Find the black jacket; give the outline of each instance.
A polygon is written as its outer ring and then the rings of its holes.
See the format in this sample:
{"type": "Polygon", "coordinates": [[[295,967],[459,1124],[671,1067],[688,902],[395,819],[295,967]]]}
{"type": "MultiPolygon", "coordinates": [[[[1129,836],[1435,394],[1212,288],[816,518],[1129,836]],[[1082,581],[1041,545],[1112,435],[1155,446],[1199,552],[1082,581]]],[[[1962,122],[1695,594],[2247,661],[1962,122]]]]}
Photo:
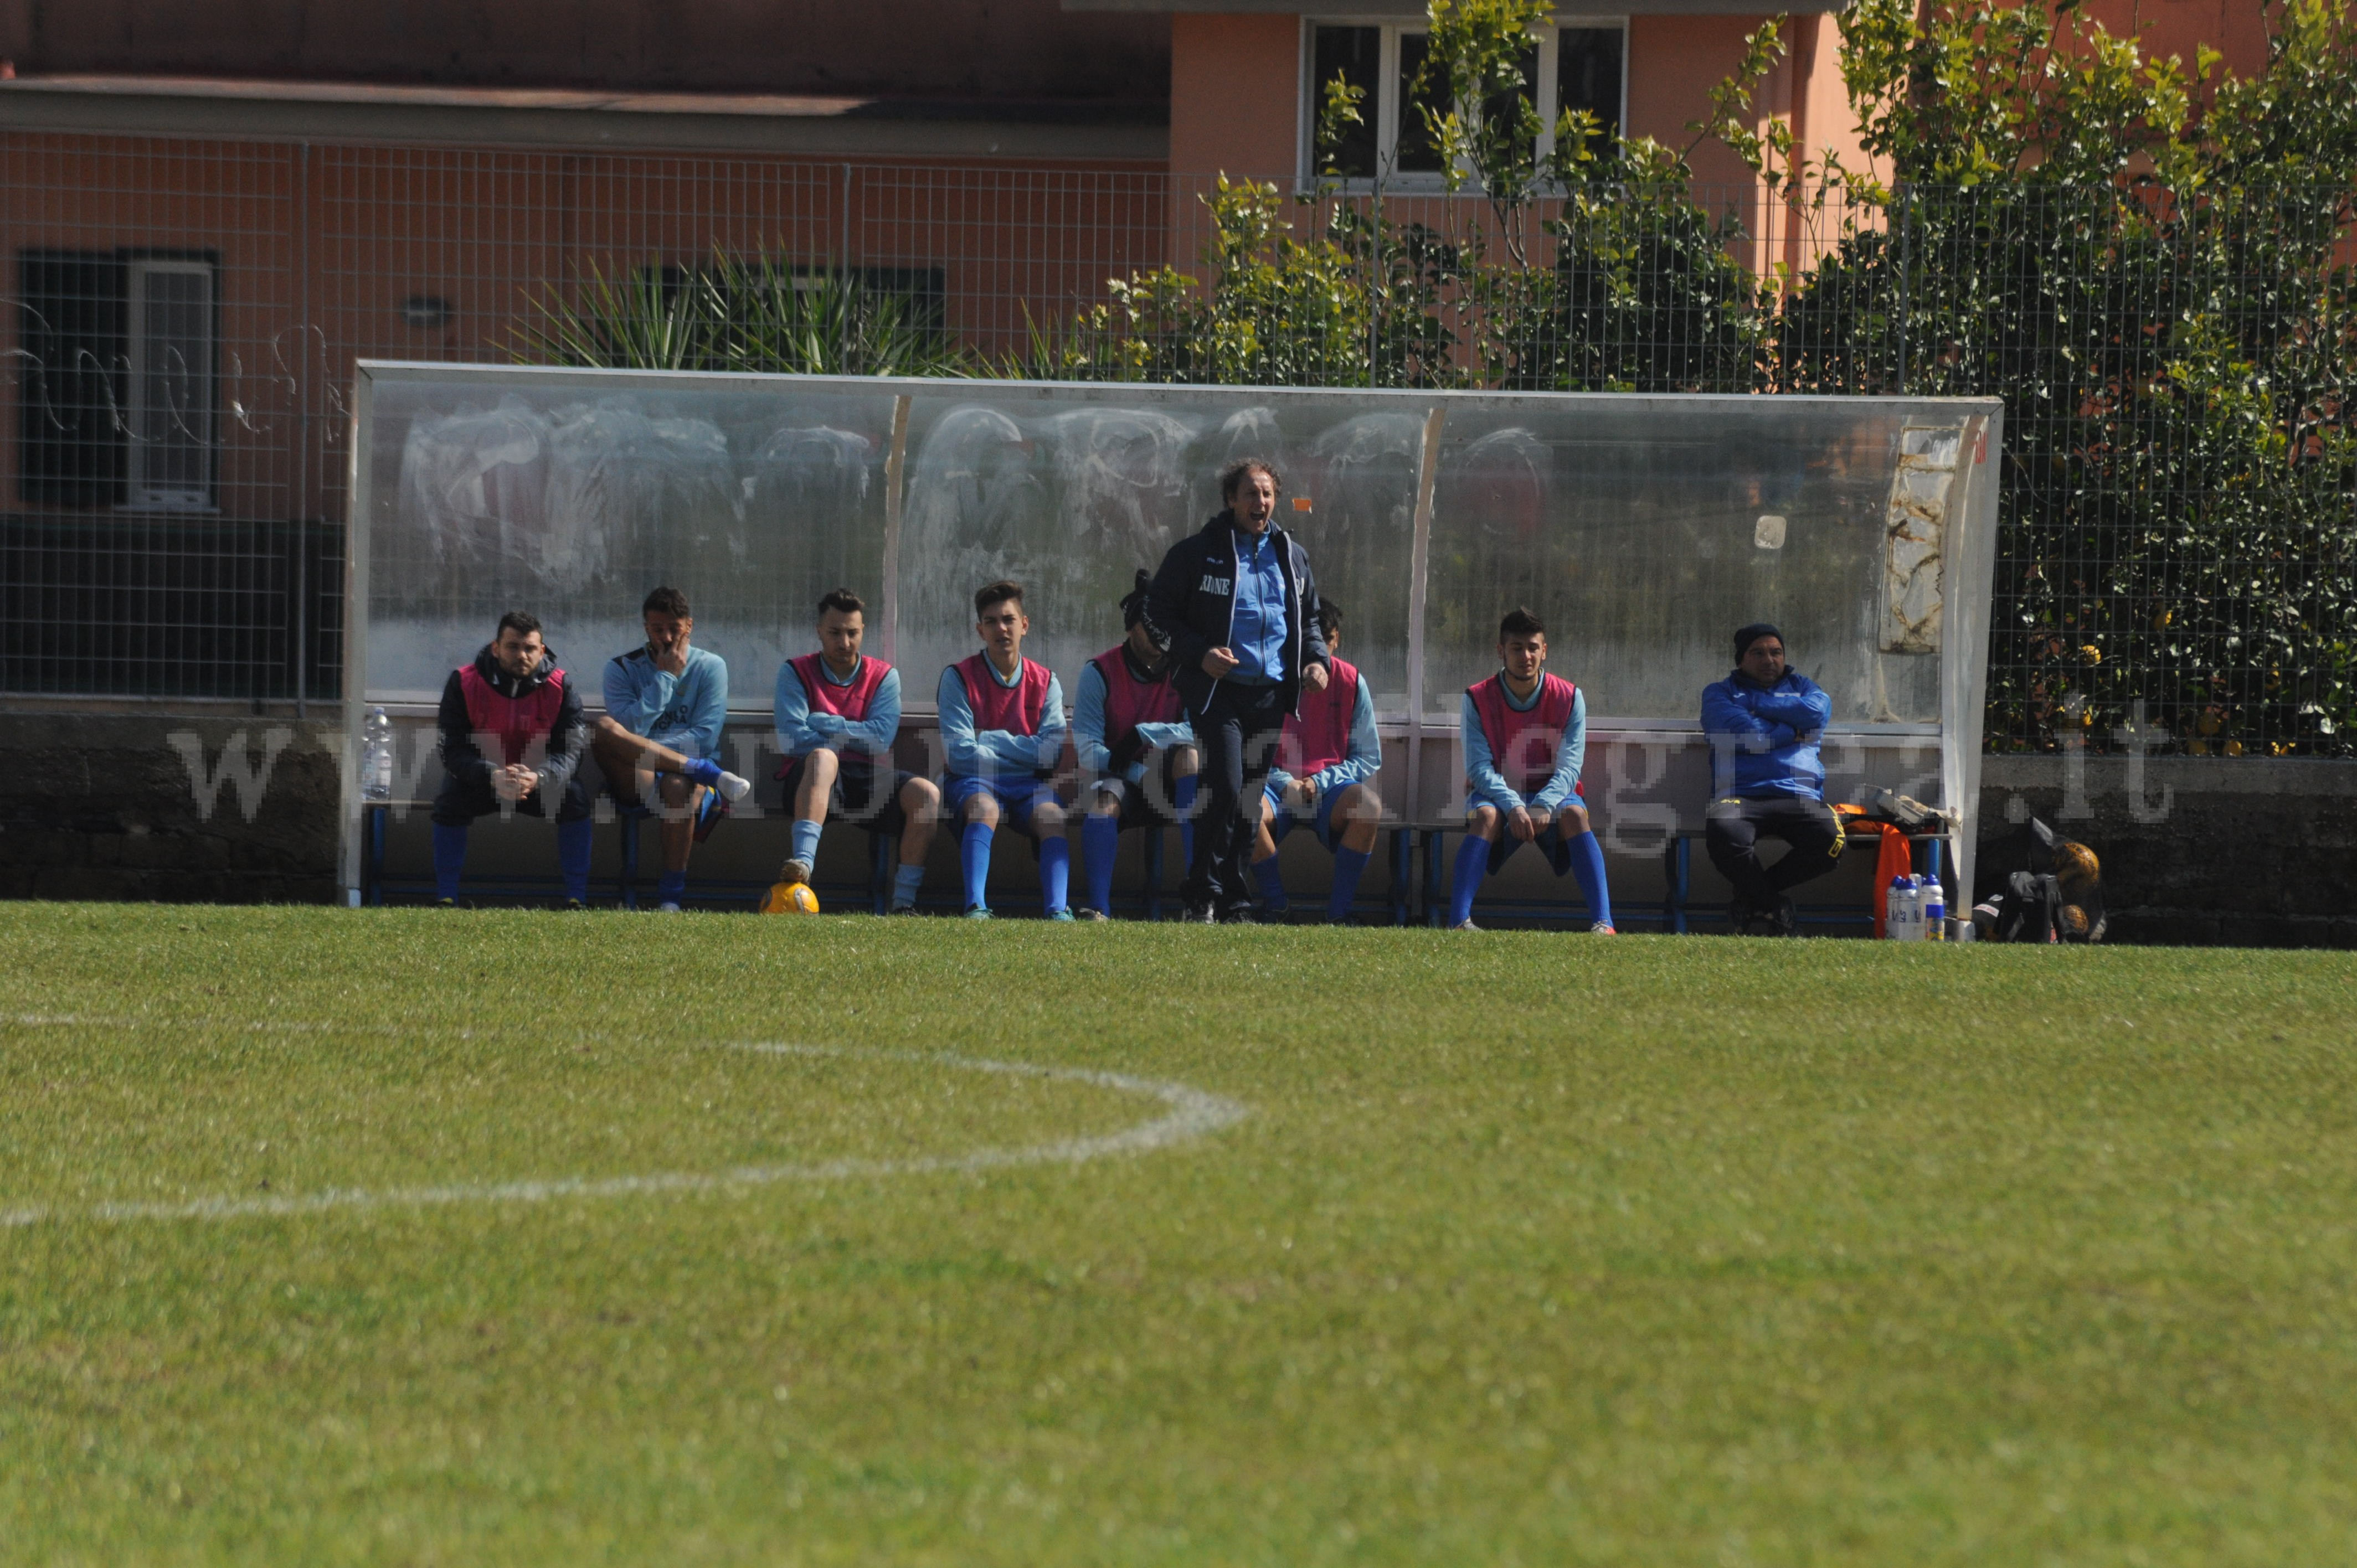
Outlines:
{"type": "MultiPolygon", "coordinates": [[[[475,735],[459,671],[454,671],[446,682],[438,710],[441,757],[447,769],[468,786],[487,785],[494,765],[484,755],[475,735]]],[[[576,772],[587,746],[587,730],[577,684],[569,676],[565,680],[558,714],[547,738],[546,754],[536,768],[540,789],[552,796],[561,794],[576,772]]],[[[558,670],[552,650],[532,672],[521,678],[507,675],[487,643],[473,660],[474,668],[494,692],[504,697],[521,698],[545,683],[558,670]]]]}
{"type": "MultiPolygon", "coordinates": [[[[1211,649],[1228,645],[1233,612],[1235,572],[1233,512],[1222,510],[1196,533],[1175,543],[1166,554],[1150,585],[1145,607],[1146,620],[1158,642],[1169,650],[1173,666],[1172,682],[1190,714],[1203,711],[1217,683],[1202,668],[1202,659],[1211,649]]],[[[1268,532],[1285,566],[1286,633],[1284,648],[1283,699],[1288,709],[1297,708],[1302,671],[1307,663],[1328,664],[1330,657],[1314,616],[1303,610],[1318,603],[1318,593],[1304,549],[1273,521],[1268,532]]]]}

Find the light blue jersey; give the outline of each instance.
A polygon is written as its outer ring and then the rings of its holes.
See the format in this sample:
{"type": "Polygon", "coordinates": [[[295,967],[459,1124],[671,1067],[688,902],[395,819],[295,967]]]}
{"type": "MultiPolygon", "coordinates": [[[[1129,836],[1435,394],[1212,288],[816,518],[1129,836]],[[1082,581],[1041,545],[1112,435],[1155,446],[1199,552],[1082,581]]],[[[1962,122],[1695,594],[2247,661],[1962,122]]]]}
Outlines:
{"type": "Polygon", "coordinates": [[[643,646],[610,660],[604,671],[603,695],[607,714],[633,734],[694,757],[716,757],[726,711],[727,674],[725,661],[714,653],[690,646],[683,671],[675,676],[658,668],[649,650],[643,646]]]}

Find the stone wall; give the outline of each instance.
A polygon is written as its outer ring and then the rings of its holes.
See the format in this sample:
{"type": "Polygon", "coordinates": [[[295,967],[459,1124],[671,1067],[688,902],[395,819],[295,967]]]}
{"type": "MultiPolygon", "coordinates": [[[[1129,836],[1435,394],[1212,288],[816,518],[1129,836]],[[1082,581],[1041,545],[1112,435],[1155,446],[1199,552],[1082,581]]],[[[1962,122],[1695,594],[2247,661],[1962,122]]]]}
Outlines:
{"type": "MultiPolygon", "coordinates": [[[[73,714],[37,710],[0,713],[0,743],[13,764],[0,775],[0,897],[54,898],[327,902],[338,900],[336,814],[339,732],[332,724],[263,715],[188,717],[136,714],[73,714]]],[[[1984,766],[1981,842],[1983,857],[2031,813],[2094,847],[2104,862],[2112,940],[2129,942],[2357,947],[2357,762],[2064,756],[1989,757],[1984,766]]]]}
{"type": "Polygon", "coordinates": [[[336,809],[340,734],[334,726],[284,717],[70,714],[37,711],[0,714],[0,747],[9,763],[0,773],[0,896],[19,897],[243,902],[327,902],[338,898],[336,809]]]}
{"type": "Polygon", "coordinates": [[[2061,755],[1989,757],[1984,763],[1980,842],[1983,856],[2019,822],[2033,814],[2095,850],[2104,861],[2112,940],[2145,943],[2357,947],[2357,761],[2254,758],[2126,757],[2061,755]]]}

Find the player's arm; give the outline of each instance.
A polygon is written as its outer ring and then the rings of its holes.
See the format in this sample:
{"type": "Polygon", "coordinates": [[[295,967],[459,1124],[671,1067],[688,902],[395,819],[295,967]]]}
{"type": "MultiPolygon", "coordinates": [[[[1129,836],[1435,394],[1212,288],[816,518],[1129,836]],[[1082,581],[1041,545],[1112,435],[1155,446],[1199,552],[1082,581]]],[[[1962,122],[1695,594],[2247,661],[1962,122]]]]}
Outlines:
{"type": "Polygon", "coordinates": [[[1373,776],[1381,767],[1381,746],[1370,686],[1362,677],[1358,684],[1346,756],[1313,776],[1312,784],[1320,799],[1329,791],[1342,789],[1373,776]]]}
{"type": "Polygon", "coordinates": [[[488,783],[492,768],[475,740],[471,717],[467,708],[460,674],[455,671],[447,679],[437,714],[441,757],[447,769],[465,785],[488,783]]]}
{"type": "Polygon", "coordinates": [[[643,736],[651,734],[659,716],[653,704],[648,701],[632,678],[627,656],[609,660],[604,668],[601,682],[603,703],[607,715],[630,734],[643,736]]]}
{"type": "Polygon", "coordinates": [[[822,737],[812,728],[808,694],[801,679],[791,662],[781,662],[777,679],[773,702],[774,741],[780,754],[790,758],[800,758],[821,744],[822,737]]]}
{"type": "Polygon", "coordinates": [[[1461,699],[1460,722],[1466,759],[1468,793],[1476,803],[1487,804],[1507,815],[1527,805],[1520,794],[1511,788],[1496,766],[1473,698],[1469,693],[1461,699]]]}
{"type": "Polygon", "coordinates": [[[990,771],[963,680],[955,666],[943,671],[937,692],[938,727],[949,771],[963,777],[980,777],[990,771]]]}
{"type": "Polygon", "coordinates": [[[1067,725],[1062,693],[1059,679],[1051,671],[1048,685],[1039,731],[1035,740],[1033,769],[1043,777],[1053,774],[1060,764],[1067,725]]]}
{"type": "Polygon", "coordinates": [[[1829,695],[1807,678],[1793,671],[1791,678],[1797,689],[1792,693],[1768,693],[1760,703],[1758,712],[1762,717],[1791,731],[1791,736],[1775,737],[1781,743],[1821,733],[1830,722],[1831,703],[1829,695]]]}
{"type": "Polygon", "coordinates": [[[1703,729],[1715,748],[1763,752],[1774,744],[1773,725],[1736,698],[1724,682],[1712,684],[1704,692],[1701,718],[1703,729]]]}
{"type": "Polygon", "coordinates": [[[716,656],[711,656],[694,661],[701,673],[690,710],[686,732],[695,746],[696,757],[717,758],[726,715],[727,688],[726,664],[716,656]]]}
{"type": "Polygon", "coordinates": [[[901,723],[902,702],[900,680],[896,668],[884,673],[870,702],[867,718],[856,722],[841,720],[840,736],[846,745],[880,759],[891,757],[901,723]]]}
{"type": "Polygon", "coordinates": [[[1585,745],[1585,692],[1575,691],[1574,702],[1560,741],[1553,772],[1544,788],[1529,802],[1532,811],[1554,813],[1574,796],[1584,765],[1585,745]]]}
{"type": "Polygon", "coordinates": [[[1115,771],[1111,751],[1104,740],[1107,689],[1104,676],[1094,661],[1088,663],[1078,679],[1071,725],[1079,767],[1086,773],[1103,777],[1115,771]]]}
{"type": "Polygon", "coordinates": [[[563,687],[559,712],[551,731],[546,755],[537,770],[538,787],[544,796],[562,792],[574,775],[586,748],[587,734],[578,687],[569,680],[563,687]]]}

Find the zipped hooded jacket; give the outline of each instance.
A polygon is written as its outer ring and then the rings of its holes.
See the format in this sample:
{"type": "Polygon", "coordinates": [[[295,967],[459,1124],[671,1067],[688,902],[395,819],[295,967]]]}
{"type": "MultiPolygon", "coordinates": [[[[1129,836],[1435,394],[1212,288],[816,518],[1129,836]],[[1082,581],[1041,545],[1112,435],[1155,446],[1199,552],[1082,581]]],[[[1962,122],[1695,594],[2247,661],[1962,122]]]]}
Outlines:
{"type": "MultiPolygon", "coordinates": [[[[1169,651],[1173,664],[1172,682],[1189,714],[1203,712],[1218,682],[1200,667],[1206,653],[1230,641],[1235,600],[1236,564],[1234,537],[1238,526],[1232,510],[1212,516],[1201,530],[1171,546],[1149,585],[1144,617],[1157,640],[1169,651]]],[[[1267,532],[1284,566],[1286,625],[1280,695],[1288,712],[1297,710],[1303,669],[1308,664],[1330,662],[1321,629],[1303,607],[1315,607],[1318,596],[1305,550],[1274,521],[1267,532]]]]}
{"type": "MultiPolygon", "coordinates": [[[[472,670],[497,697],[511,702],[525,702],[554,678],[561,682],[560,700],[545,738],[545,750],[535,765],[539,789],[552,797],[561,794],[576,772],[587,742],[587,732],[577,685],[563,676],[551,650],[531,673],[520,678],[507,674],[488,644],[477,654],[472,670]]],[[[499,764],[485,756],[468,706],[463,669],[449,675],[439,705],[440,754],[447,769],[468,786],[488,785],[490,773],[499,764]]]]}

